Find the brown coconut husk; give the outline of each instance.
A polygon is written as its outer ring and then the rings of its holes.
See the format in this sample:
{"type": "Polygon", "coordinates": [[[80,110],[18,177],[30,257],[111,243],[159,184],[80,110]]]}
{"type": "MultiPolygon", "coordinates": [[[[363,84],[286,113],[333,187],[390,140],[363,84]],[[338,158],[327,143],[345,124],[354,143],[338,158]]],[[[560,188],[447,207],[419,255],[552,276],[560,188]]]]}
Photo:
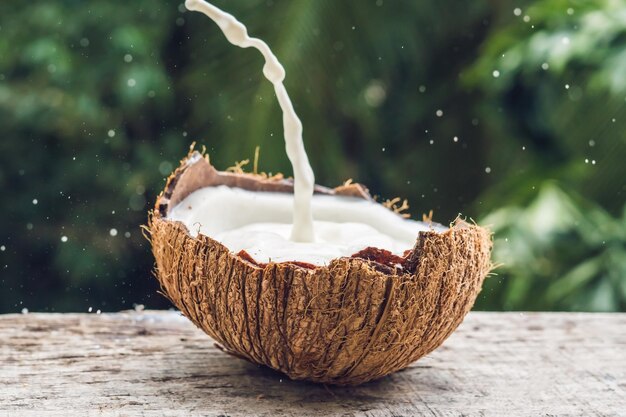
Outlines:
{"type": "MultiPolygon", "coordinates": [[[[490,269],[491,234],[488,230],[457,219],[446,232],[420,232],[413,249],[402,258],[381,249],[367,248],[353,256],[334,259],[327,267],[293,262],[260,264],[244,252],[235,254],[219,242],[203,234],[193,238],[183,223],[166,219],[168,211],[193,191],[207,186],[226,185],[260,192],[271,191],[293,192],[293,184],[291,180],[217,171],[200,153],[192,152],[170,177],[149,218],[149,232],[156,263],[156,275],[165,294],[184,315],[234,355],[279,371],[294,379],[341,385],[355,385],[375,379],[401,369],[435,349],[456,329],[472,306],[490,269]]],[[[359,184],[348,184],[336,189],[316,187],[316,193],[348,195],[371,199],[367,189],[359,184]]]]}

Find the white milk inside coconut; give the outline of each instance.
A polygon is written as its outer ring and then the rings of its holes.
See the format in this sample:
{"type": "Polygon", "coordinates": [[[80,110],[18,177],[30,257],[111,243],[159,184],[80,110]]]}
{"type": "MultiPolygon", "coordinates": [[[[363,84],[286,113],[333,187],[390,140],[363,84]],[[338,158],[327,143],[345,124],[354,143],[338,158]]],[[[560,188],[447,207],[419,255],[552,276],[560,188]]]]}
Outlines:
{"type": "Polygon", "coordinates": [[[377,203],[359,198],[315,194],[311,201],[316,237],[315,242],[295,242],[290,239],[291,219],[293,212],[293,199],[290,194],[274,192],[256,192],[224,186],[201,188],[188,196],[171,210],[167,217],[184,223],[193,237],[199,233],[210,237],[222,243],[235,253],[245,249],[257,262],[266,263],[271,262],[297,261],[326,266],[330,261],[339,257],[350,256],[369,246],[388,250],[401,257],[406,250],[413,248],[419,232],[434,229],[425,223],[406,219],[377,203]]]}
{"type": "Polygon", "coordinates": [[[243,48],[253,47],[260,51],[266,61],[262,73],[273,85],[282,111],[286,151],[293,168],[294,180],[294,194],[265,192],[254,192],[223,186],[200,189],[189,195],[168,213],[168,218],[184,223],[192,235],[203,234],[222,243],[235,253],[245,249],[258,263],[296,261],[324,265],[339,257],[352,255],[369,246],[388,250],[400,256],[413,247],[419,232],[433,229],[424,223],[406,219],[376,203],[358,198],[322,195],[313,195],[314,175],[304,148],[302,137],[302,126],[284,86],[285,71],[266,43],[259,39],[249,37],[245,26],[229,14],[202,0],[187,0],[185,4],[189,10],[200,11],[216,22],[229,42],[243,48]]]}

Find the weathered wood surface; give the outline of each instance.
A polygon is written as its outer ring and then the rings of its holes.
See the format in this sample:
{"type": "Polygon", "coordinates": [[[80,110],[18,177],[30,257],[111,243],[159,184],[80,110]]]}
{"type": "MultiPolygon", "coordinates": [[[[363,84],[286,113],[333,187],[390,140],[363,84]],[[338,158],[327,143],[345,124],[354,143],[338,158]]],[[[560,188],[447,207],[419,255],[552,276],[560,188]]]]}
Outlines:
{"type": "Polygon", "coordinates": [[[220,415],[299,416],[457,416],[461,415],[520,416],[626,416],[626,314],[472,313],[444,345],[406,370],[372,383],[357,387],[344,388],[289,381],[279,374],[227,355],[215,347],[212,341],[178,313],[148,311],[111,314],[33,314],[0,316],[0,416],[216,416],[220,415]]]}

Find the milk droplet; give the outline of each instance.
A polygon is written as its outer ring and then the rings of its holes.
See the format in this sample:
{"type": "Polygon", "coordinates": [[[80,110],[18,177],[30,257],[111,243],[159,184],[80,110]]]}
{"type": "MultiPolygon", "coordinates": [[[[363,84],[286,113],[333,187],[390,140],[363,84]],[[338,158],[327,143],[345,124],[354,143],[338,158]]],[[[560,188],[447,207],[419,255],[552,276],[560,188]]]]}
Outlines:
{"type": "Polygon", "coordinates": [[[453,140],[454,142],[458,142],[459,140],[460,139],[456,136],[454,136],[453,140]]]}
{"type": "Polygon", "coordinates": [[[92,307],[91,306],[88,308],[88,312],[91,313],[92,311],[92,307]]]}

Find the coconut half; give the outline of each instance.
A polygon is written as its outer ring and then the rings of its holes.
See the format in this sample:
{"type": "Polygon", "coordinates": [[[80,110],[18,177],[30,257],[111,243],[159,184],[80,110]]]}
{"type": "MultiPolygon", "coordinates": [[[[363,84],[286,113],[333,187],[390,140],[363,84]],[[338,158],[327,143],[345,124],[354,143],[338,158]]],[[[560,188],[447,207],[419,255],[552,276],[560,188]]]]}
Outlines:
{"type": "MultiPolygon", "coordinates": [[[[228,200],[219,205],[220,190],[226,187],[239,190],[246,196],[250,192],[288,195],[293,192],[293,181],[279,177],[267,178],[258,175],[217,171],[199,152],[191,152],[170,177],[149,218],[150,239],[156,262],[156,275],[164,293],[183,314],[234,355],[282,372],[291,378],[340,385],[355,385],[375,379],[404,368],[437,347],[456,329],[472,306],[490,269],[491,235],[488,230],[457,219],[449,228],[406,220],[373,201],[366,188],[358,184],[351,184],[332,189],[316,185],[317,204],[323,206],[326,201],[349,205],[346,221],[360,209],[387,210],[381,216],[391,215],[393,219],[371,219],[372,227],[388,232],[399,222],[406,222],[408,230],[417,231],[414,241],[403,254],[370,246],[328,260],[329,255],[305,260],[282,258],[272,262],[272,255],[253,253],[215,239],[230,228],[236,216],[227,218],[228,200]],[[215,186],[215,193],[209,193],[216,201],[208,200],[200,218],[182,214],[192,200],[199,203],[197,191],[215,186]]],[[[314,208],[314,218],[323,217],[324,210],[314,208]]]]}

